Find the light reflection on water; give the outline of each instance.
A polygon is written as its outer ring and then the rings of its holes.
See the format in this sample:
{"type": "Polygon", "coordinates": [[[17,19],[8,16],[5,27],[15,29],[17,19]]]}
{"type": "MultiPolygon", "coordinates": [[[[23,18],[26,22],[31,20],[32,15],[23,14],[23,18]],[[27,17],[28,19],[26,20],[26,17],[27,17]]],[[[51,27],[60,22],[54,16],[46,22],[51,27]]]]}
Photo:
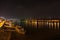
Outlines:
{"type": "Polygon", "coordinates": [[[41,28],[45,28],[45,26],[49,28],[50,29],[58,30],[59,31],[60,20],[26,20],[25,25],[28,27],[26,28],[30,28],[27,26],[31,26],[31,28],[37,28],[35,29],[41,28]]]}
{"type": "MultiPolygon", "coordinates": [[[[27,28],[25,29],[26,31],[25,37],[24,37],[21,39],[28,40],[56,40],[54,39],[58,40],[58,37],[60,40],[60,33],[59,29],[60,25],[60,21],[58,20],[44,20],[46,21],[42,20],[37,20],[39,21],[35,20],[27,20],[25,24],[25,25],[22,26],[27,28]]],[[[20,37],[16,35],[17,39],[20,39],[17,37],[20,37]]],[[[16,36],[12,37],[12,39],[16,38],[14,37],[16,36]]]]}

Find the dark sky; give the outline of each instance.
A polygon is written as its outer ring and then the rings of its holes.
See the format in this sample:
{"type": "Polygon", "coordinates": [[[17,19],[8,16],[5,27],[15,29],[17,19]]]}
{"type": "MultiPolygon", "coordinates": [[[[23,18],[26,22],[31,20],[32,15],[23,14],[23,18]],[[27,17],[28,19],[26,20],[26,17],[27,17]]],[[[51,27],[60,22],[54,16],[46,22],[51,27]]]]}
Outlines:
{"type": "Polygon", "coordinates": [[[21,0],[23,1],[19,0],[1,0],[0,3],[0,16],[3,16],[7,18],[28,18],[32,17],[30,18],[37,17],[35,18],[47,17],[47,18],[52,17],[59,17],[60,19],[60,1],[53,1],[49,0],[51,1],[47,1],[33,0],[21,0]]]}

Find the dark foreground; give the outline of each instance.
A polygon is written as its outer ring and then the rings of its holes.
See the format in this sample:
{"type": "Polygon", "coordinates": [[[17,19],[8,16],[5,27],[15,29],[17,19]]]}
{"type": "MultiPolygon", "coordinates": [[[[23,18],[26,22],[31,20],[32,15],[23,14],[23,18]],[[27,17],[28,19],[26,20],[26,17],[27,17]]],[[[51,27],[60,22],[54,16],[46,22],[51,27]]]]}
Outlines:
{"type": "Polygon", "coordinates": [[[54,31],[56,32],[50,31],[51,32],[47,31],[42,31],[30,30],[31,31],[27,31],[26,35],[22,36],[24,37],[18,36],[20,35],[16,33],[12,33],[12,35],[11,40],[60,40],[60,32],[54,31]]]}
{"type": "Polygon", "coordinates": [[[10,39],[10,40],[60,40],[60,32],[59,31],[55,31],[53,32],[53,31],[41,30],[39,29],[38,31],[37,29],[32,29],[30,30],[31,29],[27,30],[27,31],[25,35],[21,35],[15,32],[12,32],[12,35],[11,32],[10,33],[8,32],[8,34],[6,34],[6,32],[3,33],[0,33],[0,40],[4,40],[4,39],[7,40],[8,39],[9,40],[10,39]],[[7,35],[7,39],[5,39],[7,35]],[[1,38],[4,38],[4,39],[1,39],[1,38]],[[8,35],[10,36],[9,38],[8,35]],[[11,35],[9,35],[9,34],[11,34],[11,35]],[[3,34],[5,34],[3,35],[3,34]],[[11,37],[11,38],[10,38],[11,37]]]}

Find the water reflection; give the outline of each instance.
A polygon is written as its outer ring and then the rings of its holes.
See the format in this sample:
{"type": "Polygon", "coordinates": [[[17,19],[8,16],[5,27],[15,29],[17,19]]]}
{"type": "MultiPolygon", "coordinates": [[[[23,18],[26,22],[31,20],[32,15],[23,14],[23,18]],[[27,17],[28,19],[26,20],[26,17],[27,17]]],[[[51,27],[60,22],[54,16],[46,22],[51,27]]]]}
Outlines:
{"type": "MultiPolygon", "coordinates": [[[[38,28],[45,28],[43,27],[48,26],[48,28],[56,30],[59,30],[60,20],[35,20],[31,19],[33,20],[26,20],[26,26],[31,26],[32,27],[37,29],[38,28]]],[[[27,27],[27,28],[28,28],[29,27],[27,27]]]]}

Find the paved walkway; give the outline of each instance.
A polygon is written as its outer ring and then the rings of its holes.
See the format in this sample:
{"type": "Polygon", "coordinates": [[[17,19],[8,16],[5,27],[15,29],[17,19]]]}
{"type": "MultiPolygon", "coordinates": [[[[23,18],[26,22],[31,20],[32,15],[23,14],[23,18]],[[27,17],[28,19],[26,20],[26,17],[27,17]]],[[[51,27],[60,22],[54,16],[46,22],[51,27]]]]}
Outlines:
{"type": "Polygon", "coordinates": [[[11,36],[11,32],[0,32],[0,40],[10,40],[11,36]]]}

